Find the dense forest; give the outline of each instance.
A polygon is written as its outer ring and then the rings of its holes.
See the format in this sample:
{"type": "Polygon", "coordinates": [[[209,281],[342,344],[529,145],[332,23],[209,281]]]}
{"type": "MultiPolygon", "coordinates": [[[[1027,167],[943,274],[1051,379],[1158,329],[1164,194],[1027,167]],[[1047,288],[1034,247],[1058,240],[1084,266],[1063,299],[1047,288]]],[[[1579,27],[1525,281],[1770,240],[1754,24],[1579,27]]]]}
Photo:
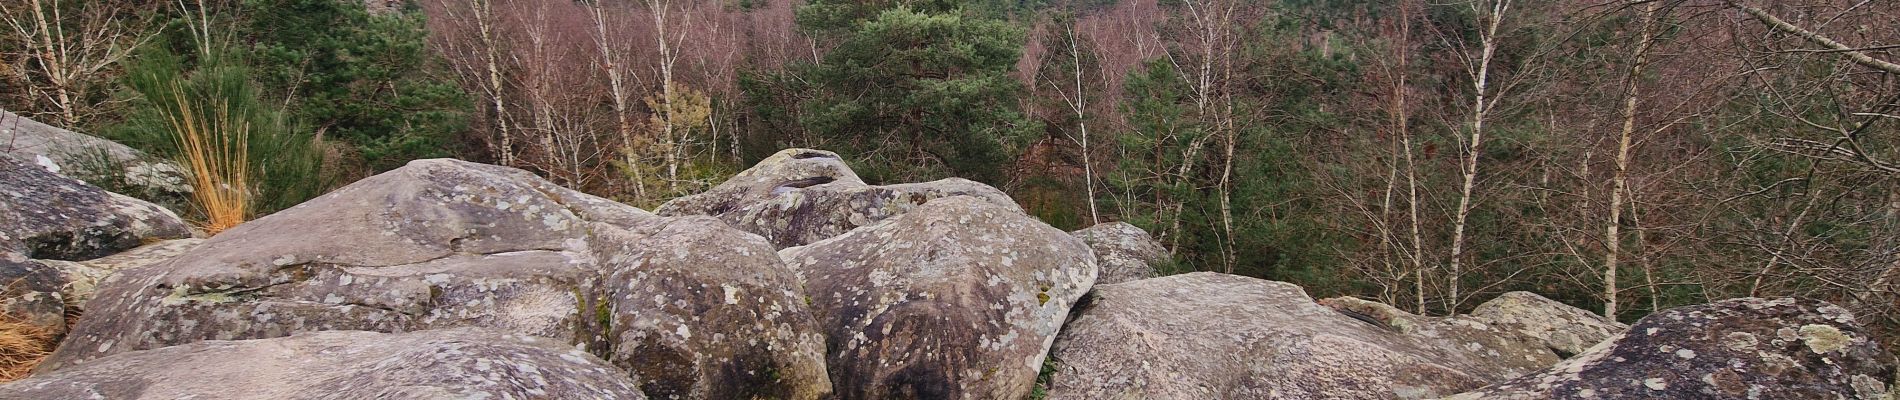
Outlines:
{"type": "Polygon", "coordinates": [[[1462,311],[1503,291],[1528,290],[1627,321],[1663,308],[1741,296],[1806,296],[1842,304],[1890,339],[1900,337],[1900,75],[1900,3],[1838,0],[1454,1],[1026,0],[716,0],[0,0],[0,107],[50,124],[103,136],[192,165],[201,189],[189,199],[159,199],[215,230],[304,201],[341,184],[421,158],[452,157],[522,168],[569,187],[643,207],[702,190],[783,147],[837,150],[872,182],[905,182],[957,176],[1001,187],[1044,221],[1069,230],[1107,221],[1129,221],[1154,233],[1176,257],[1170,272],[1217,271],[1299,283],[1316,296],[1358,295],[1433,316],[1462,311]]]}

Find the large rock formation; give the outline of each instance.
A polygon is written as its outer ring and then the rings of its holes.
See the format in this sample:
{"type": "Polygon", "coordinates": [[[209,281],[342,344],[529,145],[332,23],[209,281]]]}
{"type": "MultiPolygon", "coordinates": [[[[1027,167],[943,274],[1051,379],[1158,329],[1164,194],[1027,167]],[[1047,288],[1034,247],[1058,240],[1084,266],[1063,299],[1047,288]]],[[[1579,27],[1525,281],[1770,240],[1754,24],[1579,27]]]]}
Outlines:
{"type": "Polygon", "coordinates": [[[1456,322],[1405,332],[1381,324],[1369,323],[1315,303],[1297,285],[1215,273],[1192,273],[1099,286],[1085,301],[1059,337],[1052,354],[1057,364],[1048,389],[1049,399],[1249,399],[1254,398],[1349,399],[1431,398],[1465,391],[1557,361],[1540,346],[1508,345],[1526,339],[1498,339],[1504,333],[1456,322]]]}
{"type": "Polygon", "coordinates": [[[74,332],[39,370],[56,371],[79,362],[118,353],[211,340],[273,338],[306,331],[349,330],[396,332],[462,327],[480,327],[565,340],[588,349],[635,374],[667,378],[643,382],[643,390],[654,397],[725,398],[758,396],[811,399],[828,392],[817,328],[795,291],[797,283],[766,242],[708,219],[661,218],[632,207],[561,188],[521,170],[449,160],[420,160],[396,170],[366,179],[290,209],[232,228],[168,262],[121,272],[101,284],[74,332]]]}
{"type": "Polygon", "coordinates": [[[1098,285],[1118,283],[1155,277],[1156,273],[1154,266],[1169,261],[1170,253],[1146,231],[1126,222],[1108,222],[1072,232],[1073,236],[1081,239],[1092,249],[1101,268],[1101,274],[1097,281],[1098,285]]]}
{"type": "Polygon", "coordinates": [[[876,186],[867,185],[832,152],[806,149],[787,149],[779,152],[704,193],[674,199],[655,209],[659,215],[712,215],[740,229],[761,235],[780,248],[803,245],[826,239],[903,214],[931,200],[951,196],[971,196],[1020,213],[1021,209],[1007,195],[992,187],[968,180],[953,178],[929,182],[876,186]]]}
{"type": "Polygon", "coordinates": [[[1744,298],[1665,310],[1641,319],[1624,334],[1539,373],[1519,377],[1476,391],[1459,395],[1453,399],[1583,399],[1595,398],[1716,399],[1893,399],[1898,370],[1893,356],[1880,348],[1843,308],[1813,300],[1744,298]]]}
{"type": "Polygon", "coordinates": [[[53,173],[43,167],[24,163],[9,157],[0,158],[0,204],[0,251],[10,251],[32,258],[66,260],[83,260],[104,256],[160,239],[184,238],[191,235],[190,228],[175,214],[157,205],[103,190],[73,179],[53,173]]]}
{"type": "Polygon", "coordinates": [[[153,158],[133,148],[111,141],[44,124],[0,109],[0,156],[11,157],[24,163],[37,165],[47,170],[67,176],[90,181],[101,179],[110,180],[149,194],[168,195],[186,194],[192,191],[185,172],[175,164],[153,158]]]}
{"type": "Polygon", "coordinates": [[[927,399],[1017,399],[1029,394],[1050,344],[1075,301],[1090,288],[1098,272],[1093,258],[1083,242],[1017,211],[975,197],[959,196],[931,200],[889,221],[806,246],[785,249],[780,253],[799,273],[820,322],[828,334],[830,373],[840,399],[922,398],[927,399]]]}
{"type": "Polygon", "coordinates": [[[119,354],[0,386],[0,398],[19,399],[459,399],[488,398],[545,399],[644,399],[633,378],[593,356],[551,339],[467,329],[451,329],[398,334],[352,331],[310,332],[282,338],[235,341],[208,341],[159,349],[119,354]]]}

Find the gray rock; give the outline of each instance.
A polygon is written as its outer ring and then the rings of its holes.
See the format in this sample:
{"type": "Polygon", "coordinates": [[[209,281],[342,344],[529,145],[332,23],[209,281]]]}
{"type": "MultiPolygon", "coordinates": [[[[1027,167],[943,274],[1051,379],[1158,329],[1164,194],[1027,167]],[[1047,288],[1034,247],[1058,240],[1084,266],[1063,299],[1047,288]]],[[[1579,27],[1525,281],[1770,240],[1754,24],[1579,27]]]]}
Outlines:
{"type": "Polygon", "coordinates": [[[649,371],[669,379],[642,382],[654,397],[717,398],[756,393],[789,398],[817,398],[829,390],[822,373],[822,350],[811,315],[794,296],[766,289],[796,288],[794,277],[763,240],[706,218],[660,218],[635,208],[565,189],[520,170],[451,160],[419,160],[277,213],[231,229],[164,263],[122,271],[101,283],[74,332],[39,369],[53,372],[77,362],[118,353],[211,340],[272,338],[308,331],[345,330],[397,332],[458,327],[478,327],[565,340],[631,371],[649,371]],[[717,292],[726,285],[746,291],[746,301],[730,302],[717,292]],[[678,354],[661,368],[647,354],[678,354]]]}
{"type": "Polygon", "coordinates": [[[63,277],[64,285],[60,290],[68,306],[77,308],[92,297],[99,282],[119,271],[161,263],[175,257],[203,243],[205,239],[193,238],[160,241],[108,256],[84,261],[36,260],[33,261],[56,269],[63,277]]]}
{"type": "Polygon", "coordinates": [[[1102,270],[1096,284],[1111,284],[1149,278],[1156,276],[1155,265],[1167,261],[1170,255],[1163,245],[1157,241],[1145,230],[1124,222],[1107,222],[1070,233],[1083,240],[1093,251],[1102,270]]]}
{"type": "Polygon", "coordinates": [[[282,338],[234,341],[208,341],[167,348],[119,354],[0,386],[0,399],[437,399],[512,398],[555,399],[644,399],[632,378],[602,360],[552,339],[471,329],[449,329],[396,334],[355,331],[310,332],[282,338]]]}
{"type": "Polygon", "coordinates": [[[779,252],[799,273],[819,321],[828,334],[829,364],[838,399],[922,398],[927,399],[1017,399],[1029,394],[1051,342],[1075,301],[1092,286],[1098,272],[1091,252],[1081,241],[1013,209],[973,197],[957,196],[932,200],[885,223],[855,230],[834,238],[779,252]]]}
{"type": "Polygon", "coordinates": [[[89,180],[100,174],[118,175],[111,178],[154,193],[183,194],[192,192],[187,173],[174,163],[157,159],[130,147],[108,140],[44,124],[0,109],[0,154],[70,177],[89,180]]]}
{"type": "Polygon", "coordinates": [[[1533,293],[1520,291],[1506,293],[1480,305],[1470,313],[1470,317],[1491,326],[1516,332],[1536,338],[1552,350],[1565,357],[1575,355],[1627,329],[1627,325],[1605,319],[1599,315],[1558,302],[1533,293]]]}
{"type": "Polygon", "coordinates": [[[1563,356],[1552,349],[1545,340],[1519,332],[1508,326],[1494,326],[1485,320],[1465,315],[1438,317],[1418,316],[1386,304],[1352,297],[1321,299],[1318,303],[1346,315],[1396,333],[1409,339],[1428,344],[1433,349],[1474,355],[1483,359],[1493,375],[1515,376],[1545,368],[1561,360],[1563,356]]]}
{"type": "Polygon", "coordinates": [[[606,358],[644,378],[642,387],[650,397],[722,399],[817,399],[832,390],[826,373],[824,338],[809,311],[794,274],[783,264],[772,247],[757,235],[743,234],[708,216],[669,218],[656,218],[636,226],[634,234],[602,232],[609,240],[596,240],[596,247],[611,270],[598,293],[612,316],[604,330],[610,345],[606,358]]]}
{"type": "Polygon", "coordinates": [[[1813,300],[1743,298],[1665,310],[1641,319],[1623,334],[1548,369],[1451,398],[1456,399],[1575,399],[1598,398],[1623,399],[1647,398],[1666,399],[1890,399],[1895,395],[1896,359],[1880,347],[1844,308],[1813,300]]]}
{"type": "MultiPolygon", "coordinates": [[[[1226,274],[1201,272],[1098,286],[1063,329],[1052,352],[1057,364],[1048,389],[1048,399],[1361,399],[1430,398],[1461,392],[1526,372],[1512,354],[1501,354],[1485,344],[1462,340],[1429,338],[1422,329],[1410,334],[1353,318],[1316,303],[1295,285],[1226,274]]],[[[1428,332],[1460,333],[1448,328],[1428,332]]],[[[1556,362],[1553,355],[1542,362],[1556,362]]]]}
{"type": "Polygon", "coordinates": [[[681,197],[667,202],[654,211],[661,215],[719,215],[752,204],[766,201],[790,190],[822,185],[861,187],[867,186],[841,159],[839,155],[829,151],[793,148],[780,151],[703,193],[681,197]]]}
{"type": "Polygon", "coordinates": [[[100,189],[71,178],[55,174],[40,166],[26,164],[12,158],[0,157],[0,182],[6,182],[0,189],[0,251],[12,251],[31,258],[65,260],[84,260],[108,255],[152,241],[189,237],[192,231],[177,215],[157,205],[100,189]]]}
{"type": "Polygon", "coordinates": [[[972,181],[956,178],[928,182],[877,186],[866,185],[833,152],[805,149],[788,149],[778,153],[706,192],[672,200],[659,207],[655,213],[668,216],[711,215],[736,227],[762,236],[780,248],[803,245],[826,239],[903,214],[931,200],[952,196],[974,196],[1003,208],[1022,212],[1019,206],[1000,190],[972,181]]]}
{"type": "Polygon", "coordinates": [[[0,313],[6,313],[5,317],[17,322],[22,322],[49,338],[48,342],[56,340],[66,332],[65,301],[60,289],[64,282],[62,275],[55,269],[26,259],[17,254],[0,251],[0,313]]]}

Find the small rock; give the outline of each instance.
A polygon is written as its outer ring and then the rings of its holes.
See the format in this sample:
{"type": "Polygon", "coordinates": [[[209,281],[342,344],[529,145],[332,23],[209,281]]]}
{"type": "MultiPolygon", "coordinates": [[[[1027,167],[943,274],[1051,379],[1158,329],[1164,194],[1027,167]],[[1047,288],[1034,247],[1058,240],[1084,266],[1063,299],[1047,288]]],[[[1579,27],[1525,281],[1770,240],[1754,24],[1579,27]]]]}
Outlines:
{"type": "Polygon", "coordinates": [[[1538,339],[1563,356],[1575,355],[1627,329],[1626,325],[1605,319],[1598,315],[1528,292],[1519,291],[1506,293],[1480,305],[1470,313],[1472,318],[1493,326],[1521,333],[1538,339]]]}
{"type": "Polygon", "coordinates": [[[1168,261],[1170,255],[1165,247],[1144,230],[1126,222],[1108,222],[1071,232],[1091,247],[1102,270],[1098,284],[1111,284],[1155,277],[1154,265],[1168,261]]]}
{"type": "Polygon", "coordinates": [[[968,180],[953,178],[930,182],[875,186],[866,185],[832,152],[806,149],[786,149],[704,193],[674,199],[656,209],[657,214],[665,216],[708,215],[716,217],[737,228],[763,236],[778,248],[805,245],[901,215],[932,200],[952,196],[972,196],[1019,213],[1023,211],[1007,195],[992,187],[968,180]]]}
{"type": "Polygon", "coordinates": [[[24,323],[51,340],[56,340],[66,333],[67,327],[65,319],[65,301],[60,290],[65,282],[61,274],[53,268],[26,259],[17,254],[0,251],[0,313],[6,313],[5,318],[24,323]]]}

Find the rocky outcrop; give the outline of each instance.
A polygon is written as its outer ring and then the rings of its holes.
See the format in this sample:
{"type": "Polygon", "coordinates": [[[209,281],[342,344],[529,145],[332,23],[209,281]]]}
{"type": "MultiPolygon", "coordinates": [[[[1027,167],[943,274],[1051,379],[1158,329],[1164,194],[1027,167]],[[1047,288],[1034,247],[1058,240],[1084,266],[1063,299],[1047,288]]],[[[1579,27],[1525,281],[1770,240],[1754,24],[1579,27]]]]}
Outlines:
{"type": "Polygon", "coordinates": [[[69,307],[79,306],[91,298],[99,282],[119,271],[155,264],[170,260],[202,243],[205,239],[193,238],[160,241],[108,256],[84,261],[38,260],[33,261],[56,269],[61,277],[62,285],[60,291],[69,307]]]}
{"type": "Polygon", "coordinates": [[[806,246],[784,249],[780,254],[798,271],[820,323],[828,336],[830,374],[840,399],[924,398],[929,399],[1019,399],[1030,392],[1050,344],[1077,299],[1091,287],[1098,271],[1089,249],[1080,241],[1018,211],[979,198],[958,196],[931,200],[889,221],[806,246]]]}
{"type": "Polygon", "coordinates": [[[0,386],[0,398],[19,399],[441,399],[458,398],[581,399],[644,399],[631,377],[593,356],[551,339],[468,329],[450,329],[398,334],[354,331],[311,332],[275,339],[206,342],[119,354],[0,386]]]}
{"type": "Polygon", "coordinates": [[[1168,260],[1170,256],[1167,250],[1146,231],[1125,222],[1108,222],[1071,232],[1073,236],[1082,239],[1093,251],[1102,270],[1096,284],[1111,284],[1155,277],[1156,273],[1154,266],[1168,260]]]}
{"type": "Polygon", "coordinates": [[[40,166],[26,164],[12,158],[0,157],[0,189],[0,251],[11,251],[31,258],[66,260],[82,260],[100,257],[135,247],[150,241],[191,236],[190,228],[175,214],[157,205],[100,189],[71,178],[55,174],[40,166]]]}
{"type": "MultiPolygon", "coordinates": [[[[1559,361],[1562,357],[1542,339],[1520,333],[1511,327],[1494,326],[1481,319],[1465,315],[1434,317],[1415,315],[1386,304],[1350,297],[1322,299],[1318,303],[1348,316],[1384,329],[1410,340],[1428,344],[1430,349],[1447,349],[1480,357],[1501,376],[1513,376],[1544,368],[1559,361]]],[[[1552,303],[1559,307],[1570,308],[1559,303],[1552,303]]]]}
{"type": "Polygon", "coordinates": [[[213,340],[274,338],[309,331],[352,330],[399,332],[472,326],[566,340],[634,373],[667,378],[642,382],[642,389],[653,397],[726,398],[758,396],[811,399],[828,392],[816,326],[794,290],[797,283],[765,241],[705,218],[661,218],[632,207],[565,189],[520,170],[451,160],[420,160],[272,215],[233,228],[166,262],[121,272],[100,284],[75,330],[39,370],[57,371],[76,363],[118,353],[213,340]]]}
{"type": "MultiPolygon", "coordinates": [[[[1370,323],[1316,303],[1295,285],[1238,276],[1202,272],[1097,286],[1059,336],[1052,353],[1056,366],[1047,391],[1049,399],[1239,399],[1262,398],[1311,399],[1353,399],[1430,398],[1454,394],[1529,371],[1523,354],[1506,354],[1481,339],[1494,332],[1455,323],[1405,333],[1393,327],[1370,323]]],[[[1530,362],[1552,363],[1557,359],[1546,352],[1544,358],[1530,362]]]]}
{"type": "Polygon", "coordinates": [[[37,165],[52,172],[82,180],[109,179],[153,194],[184,194],[192,191],[185,172],[175,164],[155,159],[133,148],[108,140],[47,125],[4,110],[0,110],[0,154],[27,164],[37,165]]]}
{"type": "Polygon", "coordinates": [[[1639,320],[1626,333],[1546,370],[1453,397],[1457,399],[1714,398],[1787,399],[1890,399],[1895,395],[1896,363],[1894,356],[1881,350],[1844,308],[1813,300],[1744,298],[1665,310],[1639,320]]]}
{"type": "Polygon", "coordinates": [[[1519,291],[1506,293],[1478,306],[1469,314],[1470,318],[1491,326],[1535,338],[1547,347],[1561,356],[1567,357],[1575,355],[1628,329],[1627,325],[1607,320],[1602,317],[1584,310],[1569,306],[1533,293],[1519,291]]]}
{"type": "Polygon", "coordinates": [[[930,182],[875,186],[867,185],[832,152],[806,149],[788,149],[777,153],[704,193],[674,199],[656,209],[656,213],[667,216],[708,215],[716,217],[737,228],[761,235],[780,248],[809,244],[904,214],[931,200],[953,196],[971,196],[1020,213],[1021,209],[1007,195],[992,187],[968,180],[953,178],[930,182]]]}

